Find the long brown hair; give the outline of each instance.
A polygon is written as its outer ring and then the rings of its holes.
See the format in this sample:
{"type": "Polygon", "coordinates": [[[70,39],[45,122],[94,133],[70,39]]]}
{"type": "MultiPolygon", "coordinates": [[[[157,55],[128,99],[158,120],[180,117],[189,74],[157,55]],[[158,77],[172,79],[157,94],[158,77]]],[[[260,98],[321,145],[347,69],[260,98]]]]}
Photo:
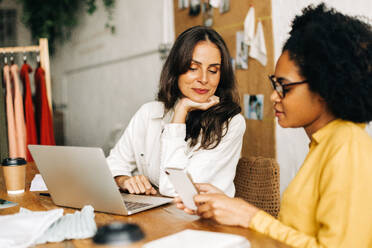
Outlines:
{"type": "Polygon", "coordinates": [[[160,80],[159,90],[157,96],[157,100],[163,102],[167,110],[173,108],[176,102],[182,95],[178,87],[178,79],[180,75],[186,73],[190,68],[193,52],[196,45],[202,41],[207,41],[211,42],[217,46],[221,55],[221,73],[219,85],[215,93],[220,99],[220,103],[212,107],[205,111],[197,110],[189,112],[186,119],[186,134],[185,141],[191,139],[190,146],[195,146],[198,142],[199,135],[201,134],[201,144],[200,148],[209,149],[215,148],[220,142],[222,138],[227,132],[230,119],[241,111],[239,103],[239,97],[236,87],[236,81],[233,70],[230,55],[226,45],[222,38],[217,32],[210,28],[201,26],[196,26],[186,30],[178,36],[162,69],[160,80]]]}

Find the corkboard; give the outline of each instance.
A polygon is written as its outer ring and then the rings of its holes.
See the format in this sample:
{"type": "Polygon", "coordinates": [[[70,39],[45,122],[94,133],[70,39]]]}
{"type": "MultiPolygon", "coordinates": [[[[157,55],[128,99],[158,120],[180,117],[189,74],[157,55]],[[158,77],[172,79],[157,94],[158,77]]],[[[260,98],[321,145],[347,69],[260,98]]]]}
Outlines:
{"type": "MultiPolygon", "coordinates": [[[[246,15],[251,5],[255,8],[255,14],[256,22],[261,19],[263,26],[268,58],[267,65],[264,67],[257,61],[251,58],[248,59],[248,70],[236,70],[236,76],[238,83],[238,89],[241,97],[242,113],[244,113],[243,98],[243,94],[264,94],[264,111],[263,120],[246,120],[246,131],[244,137],[242,156],[261,156],[275,158],[275,130],[274,115],[270,98],[272,91],[267,75],[274,73],[274,60],[273,37],[271,13],[271,0],[230,0],[230,9],[227,13],[220,14],[218,9],[213,9],[213,28],[224,38],[232,57],[235,57],[236,45],[236,32],[243,29],[243,23],[246,15]]],[[[175,16],[175,32],[177,36],[187,28],[197,25],[202,25],[203,21],[201,12],[196,18],[188,15],[189,9],[178,10],[178,0],[174,0],[175,16]]]]}

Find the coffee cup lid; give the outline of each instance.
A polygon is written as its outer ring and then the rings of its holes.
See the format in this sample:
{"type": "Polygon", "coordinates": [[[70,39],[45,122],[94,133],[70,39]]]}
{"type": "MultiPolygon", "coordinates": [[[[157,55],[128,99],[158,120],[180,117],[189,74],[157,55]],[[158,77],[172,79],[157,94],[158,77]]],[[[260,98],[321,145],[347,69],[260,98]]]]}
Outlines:
{"type": "Polygon", "coordinates": [[[4,160],[3,158],[2,165],[5,166],[15,166],[27,164],[27,161],[23,158],[5,158],[4,160]]]}

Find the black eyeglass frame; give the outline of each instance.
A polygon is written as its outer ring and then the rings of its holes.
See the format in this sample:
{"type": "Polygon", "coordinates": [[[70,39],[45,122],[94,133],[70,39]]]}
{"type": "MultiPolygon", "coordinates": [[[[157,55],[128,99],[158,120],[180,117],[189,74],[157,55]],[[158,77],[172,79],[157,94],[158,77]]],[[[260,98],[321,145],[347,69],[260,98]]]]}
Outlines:
{"type": "Polygon", "coordinates": [[[268,77],[271,82],[273,88],[283,100],[284,96],[285,98],[285,94],[284,87],[287,86],[297,85],[307,83],[307,80],[302,81],[298,82],[291,82],[286,84],[282,84],[281,82],[276,79],[275,81],[274,78],[276,78],[275,75],[269,75],[268,77]]]}

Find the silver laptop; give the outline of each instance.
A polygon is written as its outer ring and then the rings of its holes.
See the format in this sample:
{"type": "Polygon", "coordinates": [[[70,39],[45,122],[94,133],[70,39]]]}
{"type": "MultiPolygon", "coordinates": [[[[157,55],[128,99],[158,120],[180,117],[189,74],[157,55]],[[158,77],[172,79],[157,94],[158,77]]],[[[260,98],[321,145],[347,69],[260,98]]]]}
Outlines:
{"type": "Polygon", "coordinates": [[[110,171],[103,152],[101,148],[57,146],[29,145],[28,147],[43,178],[53,201],[56,205],[77,208],[81,208],[86,205],[91,205],[97,211],[122,215],[129,215],[158,206],[171,202],[172,198],[141,195],[124,194],[120,192],[116,184],[110,171]]]}

